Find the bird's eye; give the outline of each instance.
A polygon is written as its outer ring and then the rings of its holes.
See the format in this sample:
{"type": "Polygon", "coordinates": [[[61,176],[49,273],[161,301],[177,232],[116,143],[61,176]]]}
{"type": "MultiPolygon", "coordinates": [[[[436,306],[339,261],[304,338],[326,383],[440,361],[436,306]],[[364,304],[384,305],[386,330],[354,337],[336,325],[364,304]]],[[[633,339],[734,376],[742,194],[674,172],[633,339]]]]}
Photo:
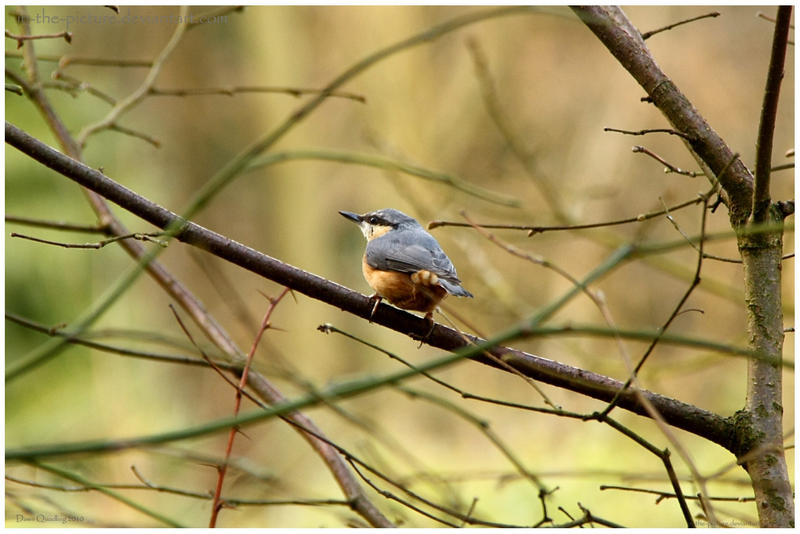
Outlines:
{"type": "Polygon", "coordinates": [[[375,216],[370,216],[368,219],[369,224],[377,224],[379,221],[379,219],[375,216]]]}

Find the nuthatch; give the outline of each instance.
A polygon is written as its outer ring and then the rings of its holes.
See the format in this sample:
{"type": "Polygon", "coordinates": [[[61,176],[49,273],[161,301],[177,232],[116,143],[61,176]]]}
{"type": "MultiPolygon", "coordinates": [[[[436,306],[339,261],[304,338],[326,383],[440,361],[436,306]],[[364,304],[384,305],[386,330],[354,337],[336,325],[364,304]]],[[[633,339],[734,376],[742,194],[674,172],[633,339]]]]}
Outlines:
{"type": "Polygon", "coordinates": [[[471,293],[463,288],[452,263],[433,236],[428,233],[416,220],[395,209],[382,209],[361,215],[345,211],[338,212],[344,217],[359,224],[367,242],[362,268],[365,279],[375,292],[371,298],[376,299],[370,318],[374,315],[380,300],[384,298],[397,307],[409,310],[426,312],[425,318],[432,323],[432,313],[447,293],[463,297],[474,297],[471,293]]]}

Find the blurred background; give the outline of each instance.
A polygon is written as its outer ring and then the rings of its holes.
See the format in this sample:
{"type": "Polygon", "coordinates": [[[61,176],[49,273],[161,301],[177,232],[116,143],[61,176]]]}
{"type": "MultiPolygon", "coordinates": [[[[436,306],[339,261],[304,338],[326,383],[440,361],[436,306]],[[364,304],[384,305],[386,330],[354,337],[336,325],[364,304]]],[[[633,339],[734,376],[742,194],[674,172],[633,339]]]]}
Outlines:
{"type": "MultiPolygon", "coordinates": [[[[700,171],[678,137],[662,134],[635,137],[602,131],[606,127],[634,130],[669,127],[656,108],[640,101],[644,92],[567,8],[555,8],[484,20],[383,59],[341,89],[364,98],[331,97],[281,139],[271,152],[313,151],[377,156],[449,175],[519,204],[513,207],[398,171],[330,161],[296,159],[244,173],[226,188],[193,220],[266,254],[369,295],[360,268],[364,237],[337,210],[362,212],[395,207],[426,224],[433,220],[464,222],[461,211],[479,223],[542,225],[596,222],[629,217],[686,201],[710,189],[706,178],[664,173],[664,165],[630,148],[641,144],[681,169],[700,171]]],[[[486,10],[481,7],[247,7],[187,31],[153,85],[159,90],[222,89],[271,86],[319,89],[365,56],[455,17],[486,10]]],[[[182,428],[233,414],[234,393],[209,369],[127,358],[73,346],[46,364],[6,385],[6,447],[144,435],[182,428]]],[[[475,425],[437,404],[387,388],[307,413],[332,440],[422,495],[467,513],[476,498],[472,516],[508,524],[533,525],[543,516],[536,488],[475,425]]],[[[117,122],[151,141],[108,130],[88,138],[83,161],[151,200],[179,214],[210,177],[252,141],[279,126],[310,96],[236,91],[232,95],[149,96],[117,122]]],[[[583,515],[579,506],[626,526],[685,527],[676,501],[601,487],[611,485],[671,491],[661,461],[610,427],[468,401],[422,377],[407,385],[449,400],[483,421],[553,493],[547,500],[549,516],[559,523],[583,515]]],[[[755,142],[773,27],[759,12],[774,16],[774,8],[718,7],[719,15],[655,35],[646,42],[660,66],[747,165],[754,167],[755,142]]],[[[343,336],[318,333],[317,326],[326,322],[419,364],[442,353],[300,294],[281,302],[257,354],[255,366],[292,399],[331,384],[398,371],[402,364],[343,336]]],[[[6,224],[6,311],[49,326],[72,322],[126,270],[131,259],[115,245],[96,250],[66,249],[8,237],[12,231],[63,242],[84,243],[101,237],[6,224]]],[[[487,336],[503,331],[569,290],[571,283],[549,270],[511,255],[470,228],[444,226],[432,230],[475,299],[447,299],[446,307],[471,325],[458,327],[487,336]]],[[[71,45],[58,38],[36,41],[35,50],[43,59],[62,57],[150,61],[161,52],[176,26],[159,18],[177,14],[177,7],[122,7],[118,15],[103,7],[36,7],[29,8],[34,34],[73,32],[71,45]]],[[[294,430],[277,420],[248,427],[236,440],[233,454],[243,463],[226,478],[225,496],[256,499],[341,499],[341,493],[326,468],[294,430]]],[[[193,292],[243,349],[249,348],[268,303],[280,286],[175,241],[158,259],[193,292]]],[[[745,405],[746,361],[740,357],[660,344],[641,373],[642,386],[728,417],[745,405]]],[[[696,264],[696,252],[689,247],[624,265],[597,284],[619,328],[654,331],[663,324],[687,288],[696,264]]],[[[217,472],[202,461],[223,456],[227,432],[157,448],[56,462],[96,482],[137,484],[130,465],[153,483],[205,493],[213,489],[217,472]]],[[[492,231],[500,239],[582,278],[624,242],[666,242],[682,239],[676,226],[659,216],[646,222],[579,232],[492,231]]],[[[170,299],[145,275],[90,329],[93,340],[179,355],[194,351],[169,310],[170,299]]],[[[669,331],[741,347],[746,345],[741,265],[707,259],[702,265],[702,281],[669,331]]],[[[6,146],[6,214],[90,225],[96,221],[78,186],[6,146]]],[[[88,88],[121,100],[142,84],[148,68],[75,64],[61,70],[84,86],[46,92],[72,134],[103,118],[112,107],[88,88]]],[[[31,511],[80,514],[88,520],[79,526],[157,526],[155,521],[103,495],[50,491],[7,481],[6,524],[31,511]]],[[[624,381],[627,367],[614,340],[562,336],[519,340],[514,347],[624,381]]],[[[221,511],[219,526],[344,527],[361,520],[345,506],[245,506],[221,511]]],[[[470,393],[542,407],[542,397],[520,377],[464,361],[435,375],[470,393]]],[[[207,525],[210,501],[133,489],[124,494],[192,527],[207,525]]],[[[794,47],[789,47],[775,136],[774,165],[794,162],[784,154],[794,147],[794,47]]],[[[701,7],[630,7],[625,12],[642,32],[710,12],[701,7]]],[[[6,92],[6,120],[51,145],[58,143],[28,99],[6,92]]],[[[708,476],[736,461],[717,445],[675,430],[700,472],[708,476]]],[[[6,321],[6,362],[13,362],[44,342],[46,336],[6,321]]],[[[583,295],[558,312],[547,324],[606,324],[596,306],[583,295]]],[[[752,496],[745,472],[735,466],[708,484],[713,496],[752,496]]],[[[438,526],[436,522],[369,491],[374,502],[400,527],[438,526]]],[[[547,397],[566,410],[590,413],[605,405],[543,384],[547,397]]],[[[617,410],[613,415],[661,449],[670,445],[651,421],[617,410]]],[[[757,517],[753,502],[718,504],[719,518],[746,526],[757,517]]],[[[694,236],[701,230],[699,205],[672,213],[680,232],[694,236]]],[[[794,258],[783,269],[785,327],[793,326],[794,258]]],[[[772,198],[794,199],[792,169],[773,173],[772,198]]],[[[794,376],[787,371],[784,385],[785,431],[794,430],[794,376]]],[[[734,238],[709,241],[706,252],[727,258],[738,257],[734,238]]],[[[54,482],[45,472],[8,464],[6,473],[21,479],[54,482]]],[[[730,231],[725,206],[708,216],[707,232],[730,231]]],[[[6,38],[6,68],[23,74],[15,41],[6,38]]],[[[133,232],[155,230],[116,206],[113,211],[133,232]]],[[[686,494],[697,494],[686,464],[672,455],[686,494]]],[[[41,60],[41,79],[49,82],[58,62],[41,60]]],[[[6,7],[6,29],[17,34],[16,8],[6,7]]],[[[794,333],[788,333],[783,354],[793,362],[794,333]]],[[[636,360],[647,345],[624,342],[636,360]]],[[[793,252],[794,235],[786,234],[785,253],[793,252]]]]}

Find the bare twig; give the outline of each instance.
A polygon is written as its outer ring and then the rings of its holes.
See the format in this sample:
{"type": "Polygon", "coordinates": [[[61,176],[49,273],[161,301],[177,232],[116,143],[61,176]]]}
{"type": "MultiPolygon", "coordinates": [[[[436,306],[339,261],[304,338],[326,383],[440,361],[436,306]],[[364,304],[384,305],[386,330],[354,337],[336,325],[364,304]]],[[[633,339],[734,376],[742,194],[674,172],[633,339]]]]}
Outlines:
{"type": "Polygon", "coordinates": [[[631,149],[635,153],[644,153],[664,165],[665,165],[664,173],[674,173],[688,176],[693,178],[699,176],[703,176],[702,172],[689,171],[683,170],[671,164],[664,159],[645,147],[636,145],[631,149]]]}
{"type": "Polygon", "coordinates": [[[205,366],[209,365],[228,370],[235,370],[241,366],[223,362],[212,362],[193,357],[167,354],[162,354],[114,346],[89,340],[84,337],[76,337],[62,330],[63,326],[49,327],[11,313],[6,313],[5,318],[10,321],[30,329],[52,336],[59,336],[68,338],[66,342],[87,347],[100,351],[161,362],[205,366]]]}
{"type": "Polygon", "coordinates": [[[92,233],[108,233],[108,228],[96,225],[85,225],[70,223],[59,221],[50,221],[25,217],[9,215],[5,215],[5,222],[30,226],[55,229],[56,230],[70,231],[92,233]]]}
{"type": "MultiPolygon", "coordinates": [[[[567,225],[545,226],[498,224],[474,223],[485,229],[499,229],[522,230],[528,231],[529,236],[539,233],[554,231],[565,231],[598,228],[645,221],[654,218],[663,216],[665,213],[664,209],[652,212],[644,213],[635,216],[622,219],[592,223],[567,225]]],[[[435,220],[428,223],[428,229],[433,229],[442,226],[465,227],[474,227],[471,223],[435,220]]],[[[676,211],[689,206],[695,205],[702,202],[702,198],[698,196],[697,198],[686,201],[673,206],[669,207],[669,211],[676,211]]]]}
{"type": "Polygon", "coordinates": [[[98,98],[113,106],[117,102],[114,98],[97,89],[85,82],[81,82],[75,79],[67,80],[65,75],[61,74],[58,78],[53,81],[43,82],[42,84],[43,88],[60,90],[66,92],[72,96],[77,97],[79,92],[85,92],[98,98]]]}
{"type": "Polygon", "coordinates": [[[118,493],[99,484],[92,482],[76,473],[35,461],[30,461],[31,465],[90,488],[106,495],[171,527],[182,527],[183,525],[144,506],[137,503],[118,493]]]}
{"type": "Polygon", "coordinates": [[[707,18],[712,18],[716,17],[721,14],[717,12],[712,12],[706,14],[694,17],[671,24],[664,27],[642,33],[641,35],[644,40],[649,38],[658,33],[672,29],[678,26],[699,20],[707,18]]]}
{"type": "MultiPolygon", "coordinates": [[[[228,498],[225,502],[231,506],[260,506],[283,505],[304,505],[308,506],[333,505],[349,506],[349,501],[338,499],[246,499],[228,498]]],[[[131,470],[137,479],[141,481],[142,485],[126,484],[105,485],[105,487],[111,487],[125,489],[151,489],[160,492],[169,493],[194,498],[208,500],[212,500],[213,496],[210,492],[206,493],[195,492],[156,484],[145,478],[138,470],[135,465],[131,465],[131,470]]]]}
{"type": "Polygon", "coordinates": [[[591,525],[595,524],[611,528],[624,528],[624,526],[599,517],[595,515],[589,510],[579,503],[578,506],[584,514],[581,518],[562,524],[552,525],[556,528],[562,529],[580,527],[584,525],[591,525]]]}
{"type": "Polygon", "coordinates": [[[6,37],[17,41],[17,47],[18,49],[22,47],[25,41],[41,39],[59,39],[63,38],[68,44],[71,44],[73,33],[66,31],[53,34],[29,35],[18,35],[12,34],[9,30],[5,30],[5,35],[6,37]]]}
{"type": "Polygon", "coordinates": [[[525,479],[529,481],[541,492],[548,493],[548,491],[541,481],[539,477],[526,468],[518,457],[503,441],[495,432],[491,430],[489,422],[479,418],[463,408],[443,398],[428,393],[418,389],[414,389],[404,385],[397,385],[398,389],[404,392],[414,398],[420,398],[442,407],[464,419],[479,429],[506,458],[520,474],[525,479]]]}
{"type": "Polygon", "coordinates": [[[628,135],[639,136],[646,135],[652,133],[665,133],[681,137],[691,142],[692,139],[690,135],[673,129],[663,129],[659,128],[655,129],[644,129],[636,131],[626,130],[608,127],[604,127],[604,132],[611,132],[620,133],[628,135]]]}
{"type": "MultiPolygon", "coordinates": [[[[756,16],[762,19],[773,23],[774,24],[776,23],[776,19],[773,17],[771,17],[762,12],[758,12],[756,16]]],[[[795,42],[791,39],[788,39],[786,44],[794,46],[795,42]]],[[[795,27],[794,24],[790,24],[790,27],[793,31],[795,27]]]]}
{"type": "Polygon", "coordinates": [[[796,164],[792,163],[786,163],[788,164],[783,164],[772,166],[771,169],[772,172],[783,170],[794,169],[796,164]]]}
{"type": "Polygon", "coordinates": [[[151,145],[156,148],[161,148],[161,142],[149,135],[145,133],[121,126],[117,123],[113,123],[108,126],[108,130],[114,131],[136,138],[143,140],[151,145]]]}
{"type": "Polygon", "coordinates": [[[117,236],[101,241],[93,243],[76,244],[53,241],[43,239],[12,232],[9,236],[24,239],[40,243],[58,246],[65,248],[78,249],[99,249],[104,247],[109,244],[117,242],[124,239],[133,239],[141,241],[147,241],[155,243],[163,247],[167,247],[167,243],[158,240],[157,237],[164,235],[163,232],[143,233],[134,233],[126,235],[117,236]]]}
{"type": "MultiPolygon", "coordinates": [[[[766,20],[773,23],[774,24],[776,23],[776,19],[764,13],[759,11],[760,12],[757,12],[756,16],[764,20],[766,20]]],[[[795,25],[794,24],[790,24],[790,29],[795,29],[795,25]]]]}
{"type": "MultiPolygon", "coordinates": [[[[69,65],[77,65],[107,67],[138,68],[148,68],[152,66],[152,60],[129,60],[114,58],[99,58],[83,57],[64,55],[50,55],[42,54],[36,56],[36,61],[59,63],[58,68],[62,69],[69,65]]],[[[6,51],[5,58],[19,59],[23,58],[22,52],[6,51]]]]}
{"type": "MultiPolygon", "coordinates": [[[[309,94],[321,94],[322,90],[318,89],[304,88],[298,88],[282,86],[231,86],[227,87],[222,87],[175,89],[165,89],[153,87],[149,89],[148,94],[152,96],[162,96],[183,97],[216,95],[233,96],[237,94],[250,93],[281,93],[296,97],[300,97],[309,94]]],[[[327,94],[331,97],[336,97],[354,100],[362,103],[366,103],[366,98],[362,95],[354,93],[342,91],[335,91],[327,94]]]]}
{"type": "Polygon", "coordinates": [[[694,528],[695,524],[689,509],[677,476],[670,458],[670,453],[668,449],[660,450],[648,441],[615,420],[610,418],[607,414],[595,412],[589,419],[595,419],[606,424],[634,441],[645,449],[659,458],[663,463],[669,479],[674,491],[686,523],[689,528],[694,528]]]}
{"type": "MultiPolygon", "coordinates": [[[[240,394],[244,394],[247,398],[255,403],[258,407],[266,408],[266,406],[248,393],[240,388],[238,384],[228,377],[223,371],[221,367],[217,364],[206,354],[195,340],[177,312],[171,303],[169,306],[180,327],[190,341],[201,355],[206,363],[211,366],[214,371],[226,382],[234,388],[240,394]]],[[[241,368],[241,364],[230,368],[238,372],[241,368]]],[[[228,457],[223,464],[231,459],[228,457]]]]}
{"type": "MultiPolygon", "coordinates": [[[[656,503],[658,503],[665,499],[676,498],[676,494],[674,493],[644,488],[639,488],[626,486],[612,485],[600,485],[599,490],[616,490],[643,493],[651,494],[657,496],[656,503]]],[[[753,496],[726,497],[721,497],[711,496],[707,498],[711,501],[726,502],[740,502],[738,503],[752,502],[755,500],[753,496]]],[[[688,500],[698,500],[700,497],[693,495],[687,495],[682,497],[688,500]]]]}

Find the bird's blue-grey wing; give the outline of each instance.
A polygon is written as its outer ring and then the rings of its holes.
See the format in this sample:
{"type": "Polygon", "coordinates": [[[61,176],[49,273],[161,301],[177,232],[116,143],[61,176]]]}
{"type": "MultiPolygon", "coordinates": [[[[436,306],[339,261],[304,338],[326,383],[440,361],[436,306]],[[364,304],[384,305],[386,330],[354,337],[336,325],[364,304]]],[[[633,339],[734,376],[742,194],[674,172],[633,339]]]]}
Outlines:
{"type": "Polygon", "coordinates": [[[421,270],[427,270],[437,275],[440,279],[440,284],[450,293],[462,296],[473,296],[461,287],[455,268],[434,238],[428,234],[400,232],[393,232],[370,241],[367,246],[366,257],[368,265],[380,270],[388,270],[411,273],[421,270]]]}

